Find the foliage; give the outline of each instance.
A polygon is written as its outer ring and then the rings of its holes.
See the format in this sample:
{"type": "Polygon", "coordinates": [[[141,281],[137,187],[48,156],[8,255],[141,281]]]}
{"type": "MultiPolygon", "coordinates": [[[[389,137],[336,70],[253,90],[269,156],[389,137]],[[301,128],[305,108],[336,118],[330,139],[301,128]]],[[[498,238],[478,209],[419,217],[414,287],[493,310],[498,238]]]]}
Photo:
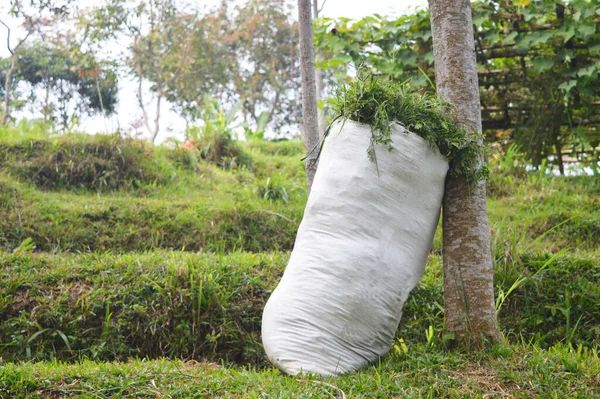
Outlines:
{"type": "Polygon", "coordinates": [[[284,184],[284,176],[274,176],[272,177],[268,177],[265,181],[260,183],[257,188],[257,192],[258,196],[262,198],[271,202],[276,201],[281,201],[285,203],[289,203],[289,198],[288,191],[284,184]]]}
{"type": "Polygon", "coordinates": [[[236,15],[228,22],[228,26],[235,29],[229,33],[234,39],[231,45],[235,49],[237,74],[234,78],[235,90],[235,97],[240,99],[243,103],[242,109],[245,121],[253,121],[259,131],[261,119],[267,112],[267,120],[263,123],[275,129],[291,124],[296,124],[300,117],[301,101],[299,94],[301,82],[298,48],[298,27],[291,14],[292,7],[284,0],[250,0],[244,6],[236,7],[236,15]]]}
{"type": "Polygon", "coordinates": [[[47,43],[35,42],[25,47],[20,49],[18,67],[13,77],[16,86],[20,82],[19,89],[29,102],[36,104],[37,111],[42,115],[45,121],[51,121],[57,124],[64,131],[69,130],[84,115],[91,115],[97,113],[111,114],[115,109],[117,101],[117,75],[112,64],[98,60],[92,55],[88,53],[72,52],[65,48],[55,47],[47,43]]]}
{"type": "MultiPolygon", "coordinates": [[[[598,80],[600,68],[600,35],[597,8],[594,2],[582,0],[563,2],[541,0],[527,1],[509,3],[497,1],[473,3],[473,17],[484,130],[489,138],[495,140],[517,140],[536,165],[553,152],[560,154],[564,147],[583,143],[583,148],[596,147],[600,141],[598,132],[599,108],[595,105],[600,99],[598,80]],[[585,134],[573,135],[577,128],[584,128],[585,134]]],[[[317,21],[315,28],[315,43],[325,55],[319,67],[333,71],[338,80],[345,79],[350,67],[365,64],[375,73],[384,74],[399,82],[413,77],[417,86],[427,88],[429,79],[433,79],[433,57],[429,15],[428,10],[420,10],[394,20],[378,15],[366,17],[358,21],[342,18],[335,20],[325,18],[317,21]]]]}
{"type": "Polygon", "coordinates": [[[207,95],[204,100],[201,114],[202,116],[202,126],[188,125],[186,129],[186,138],[194,143],[194,147],[199,153],[201,158],[223,167],[232,168],[239,166],[250,166],[250,158],[242,151],[237,143],[233,140],[234,130],[237,127],[235,123],[241,103],[237,102],[227,113],[219,106],[217,100],[207,95]]]}
{"type": "Polygon", "coordinates": [[[391,131],[393,123],[398,123],[410,131],[425,139],[445,157],[450,161],[450,175],[465,177],[469,181],[485,179],[488,173],[486,166],[480,167],[480,160],[484,154],[485,147],[482,143],[482,138],[476,133],[467,137],[465,130],[458,128],[451,115],[452,111],[449,104],[438,99],[429,93],[421,94],[410,88],[407,83],[396,83],[384,77],[372,75],[359,70],[357,78],[340,88],[339,92],[331,101],[331,106],[335,119],[352,120],[370,125],[372,130],[371,144],[367,151],[370,159],[376,163],[375,144],[384,144],[391,152],[393,148],[391,140],[391,131]]]}
{"type": "Polygon", "coordinates": [[[222,105],[241,101],[243,119],[250,130],[261,131],[261,125],[279,129],[286,124],[295,123],[299,116],[299,93],[300,81],[297,51],[296,27],[285,1],[252,0],[234,7],[231,2],[225,1],[215,8],[205,11],[179,5],[171,0],[141,0],[131,3],[120,0],[110,0],[106,6],[98,7],[84,19],[89,38],[105,41],[113,38],[119,32],[133,34],[135,38],[128,64],[134,75],[150,82],[156,98],[166,98],[187,122],[195,122],[202,119],[203,105],[207,95],[217,98],[222,105]]]}

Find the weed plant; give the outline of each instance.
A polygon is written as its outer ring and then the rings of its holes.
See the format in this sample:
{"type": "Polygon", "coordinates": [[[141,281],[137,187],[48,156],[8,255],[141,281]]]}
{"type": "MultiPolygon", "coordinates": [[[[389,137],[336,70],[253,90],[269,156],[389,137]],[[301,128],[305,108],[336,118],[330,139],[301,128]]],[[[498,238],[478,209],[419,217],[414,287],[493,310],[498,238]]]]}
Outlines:
{"type": "Polygon", "coordinates": [[[241,105],[241,103],[236,104],[232,109],[227,112],[220,108],[217,101],[211,97],[207,95],[204,100],[204,104],[202,108],[202,124],[199,126],[191,125],[186,128],[186,138],[194,141],[194,147],[200,158],[223,167],[231,169],[241,166],[250,166],[251,158],[246,155],[240,147],[233,139],[234,121],[241,105]]]}

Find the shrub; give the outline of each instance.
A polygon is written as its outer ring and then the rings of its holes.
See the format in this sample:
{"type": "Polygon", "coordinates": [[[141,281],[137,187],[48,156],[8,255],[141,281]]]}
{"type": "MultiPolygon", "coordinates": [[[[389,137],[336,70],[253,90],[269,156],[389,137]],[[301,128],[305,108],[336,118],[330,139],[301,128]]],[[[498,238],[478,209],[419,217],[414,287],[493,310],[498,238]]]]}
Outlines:
{"type": "Polygon", "coordinates": [[[193,143],[201,158],[220,166],[230,169],[235,168],[240,165],[246,166],[250,166],[252,160],[241,149],[237,143],[233,140],[233,123],[236,117],[239,106],[237,103],[227,114],[223,109],[219,107],[217,101],[206,95],[202,112],[203,117],[201,126],[195,126],[191,125],[186,128],[186,137],[193,143]]]}
{"type": "Polygon", "coordinates": [[[284,182],[286,177],[279,175],[275,175],[277,176],[269,177],[258,185],[256,189],[257,195],[261,198],[270,202],[279,201],[286,203],[288,203],[289,199],[288,191],[285,187],[284,182]]]}

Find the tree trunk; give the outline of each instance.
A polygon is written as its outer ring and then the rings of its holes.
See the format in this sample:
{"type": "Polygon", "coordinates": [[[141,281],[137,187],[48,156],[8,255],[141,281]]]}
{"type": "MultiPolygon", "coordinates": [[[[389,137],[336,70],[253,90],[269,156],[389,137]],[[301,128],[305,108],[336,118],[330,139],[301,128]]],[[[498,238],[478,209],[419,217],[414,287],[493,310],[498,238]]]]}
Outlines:
{"type": "Polygon", "coordinates": [[[299,39],[300,48],[302,81],[303,126],[303,132],[305,147],[307,154],[305,170],[306,169],[308,191],[310,191],[317,167],[317,158],[319,141],[318,118],[316,94],[314,49],[311,10],[311,0],[298,0],[300,41],[299,39]]]}
{"type": "Polygon", "coordinates": [[[159,132],[160,111],[162,96],[163,98],[163,90],[162,83],[158,83],[157,93],[156,114],[155,113],[154,124],[153,129],[151,133],[151,142],[154,144],[159,132]]]}
{"type": "Polygon", "coordinates": [[[16,69],[18,58],[18,51],[19,49],[33,32],[30,28],[27,32],[26,36],[20,40],[16,46],[11,50],[10,43],[11,29],[4,22],[0,20],[0,23],[6,27],[7,31],[7,48],[11,54],[11,66],[6,75],[5,80],[5,89],[4,108],[2,116],[1,124],[0,126],[4,127],[8,120],[10,113],[10,92],[12,84],[12,77],[16,69]]]}
{"type": "MultiPolygon", "coordinates": [[[[485,340],[496,342],[499,337],[495,308],[493,285],[493,265],[487,215],[485,182],[481,181],[471,186],[462,179],[448,177],[443,205],[444,308],[447,333],[454,333],[458,343],[480,346],[485,340]]],[[[435,75],[438,95],[453,104],[458,122],[470,134],[475,131],[482,131],[479,90],[478,84],[470,2],[466,0],[429,0],[434,54],[435,75]]]]}
{"type": "Polygon", "coordinates": [[[6,126],[8,120],[9,114],[10,100],[10,96],[12,81],[12,77],[16,69],[17,61],[17,54],[12,54],[11,61],[11,66],[6,75],[5,80],[5,89],[4,108],[2,117],[1,126],[6,126]]]}
{"type": "MultiPolygon", "coordinates": [[[[324,84],[322,71],[320,68],[316,68],[315,71],[316,95],[316,100],[317,104],[322,101],[323,96],[324,84]]],[[[322,137],[324,133],[325,129],[325,115],[326,109],[324,108],[322,109],[318,109],[318,126],[319,136],[322,137]]],[[[319,18],[319,11],[318,0],[313,0],[313,18],[319,18]]],[[[317,49],[315,51],[315,58],[317,62],[321,60],[321,56],[317,49]]]]}
{"type": "Polygon", "coordinates": [[[560,125],[556,127],[555,128],[552,133],[553,140],[556,153],[559,170],[561,176],[565,176],[564,163],[562,155],[562,146],[560,138],[560,125]]]}

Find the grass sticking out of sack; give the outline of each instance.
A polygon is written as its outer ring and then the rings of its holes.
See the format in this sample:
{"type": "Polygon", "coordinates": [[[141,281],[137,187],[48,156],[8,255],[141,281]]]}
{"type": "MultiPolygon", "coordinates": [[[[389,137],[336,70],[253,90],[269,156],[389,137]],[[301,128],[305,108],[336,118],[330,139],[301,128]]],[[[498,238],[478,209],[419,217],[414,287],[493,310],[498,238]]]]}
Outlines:
{"type": "Polygon", "coordinates": [[[469,182],[488,178],[489,172],[485,165],[481,165],[480,160],[486,150],[480,134],[476,132],[468,135],[464,129],[459,128],[453,118],[451,105],[429,93],[422,94],[415,91],[406,83],[397,83],[389,80],[385,77],[373,75],[359,70],[357,78],[339,89],[338,93],[331,101],[334,119],[349,120],[367,124],[372,127],[372,140],[367,152],[370,159],[376,163],[375,144],[384,144],[389,150],[393,150],[391,134],[393,124],[397,123],[426,140],[450,161],[449,175],[465,178],[469,182]]]}

